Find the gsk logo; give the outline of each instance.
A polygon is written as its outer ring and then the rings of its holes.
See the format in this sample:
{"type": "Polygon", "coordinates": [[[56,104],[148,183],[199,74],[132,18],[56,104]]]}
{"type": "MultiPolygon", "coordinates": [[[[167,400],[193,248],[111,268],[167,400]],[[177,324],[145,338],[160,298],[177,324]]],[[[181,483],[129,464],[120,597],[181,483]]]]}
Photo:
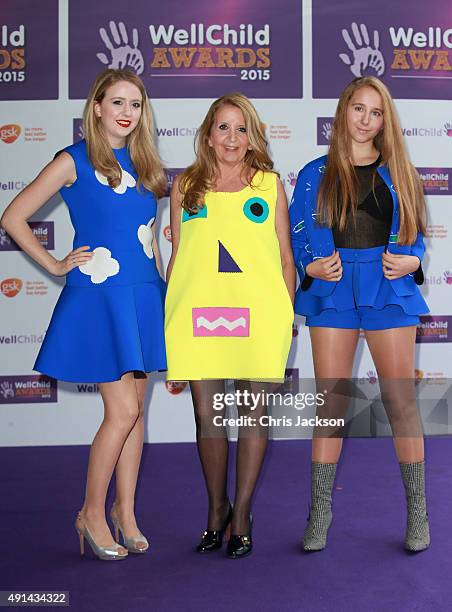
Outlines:
{"type": "Polygon", "coordinates": [[[0,138],[5,144],[9,144],[15,141],[19,137],[21,133],[21,129],[20,125],[14,124],[7,124],[0,127],[0,138]]]}
{"type": "Polygon", "coordinates": [[[22,280],[17,278],[10,278],[3,280],[0,284],[0,289],[4,296],[11,298],[14,297],[21,291],[23,284],[22,280]]]}
{"type": "Polygon", "coordinates": [[[423,371],[419,369],[415,369],[414,372],[415,381],[415,385],[417,385],[422,381],[424,377],[424,373],[423,371]]]}
{"type": "Polygon", "coordinates": [[[167,241],[172,242],[172,238],[171,229],[170,225],[167,225],[163,230],[163,234],[167,241]]]}

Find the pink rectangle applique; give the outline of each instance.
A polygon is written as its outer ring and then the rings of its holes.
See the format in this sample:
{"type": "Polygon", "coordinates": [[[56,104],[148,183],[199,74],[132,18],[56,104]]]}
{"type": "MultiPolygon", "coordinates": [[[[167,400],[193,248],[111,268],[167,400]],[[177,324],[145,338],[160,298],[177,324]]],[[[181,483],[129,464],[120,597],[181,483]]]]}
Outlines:
{"type": "Polygon", "coordinates": [[[249,308],[227,307],[206,307],[202,308],[192,308],[193,336],[212,337],[249,337],[250,315],[249,308]]]}

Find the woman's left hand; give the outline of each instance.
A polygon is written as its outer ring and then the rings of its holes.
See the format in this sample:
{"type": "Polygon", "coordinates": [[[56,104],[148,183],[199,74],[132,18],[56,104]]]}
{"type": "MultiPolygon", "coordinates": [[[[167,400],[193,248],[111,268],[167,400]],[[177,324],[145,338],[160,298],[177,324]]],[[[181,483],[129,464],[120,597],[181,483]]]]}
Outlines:
{"type": "Polygon", "coordinates": [[[388,252],[384,252],[382,255],[383,272],[385,277],[389,280],[394,280],[416,271],[420,265],[420,259],[416,256],[399,254],[395,254],[388,252]]]}

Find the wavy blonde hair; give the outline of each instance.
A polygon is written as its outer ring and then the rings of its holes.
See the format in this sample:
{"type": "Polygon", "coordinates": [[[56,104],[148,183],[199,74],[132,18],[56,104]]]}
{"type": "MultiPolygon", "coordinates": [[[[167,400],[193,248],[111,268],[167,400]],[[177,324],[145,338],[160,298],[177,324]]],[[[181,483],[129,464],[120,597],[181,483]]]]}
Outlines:
{"type": "Polygon", "coordinates": [[[331,227],[335,224],[342,230],[345,226],[349,210],[354,216],[358,203],[358,180],[351,158],[351,139],[347,126],[347,108],[355,92],[363,87],[371,87],[381,96],[383,115],[383,128],[375,138],[373,143],[381,155],[381,164],[387,166],[398,197],[400,216],[400,226],[397,243],[404,245],[412,244],[416,239],[418,232],[425,233],[426,216],[424,195],[421,180],[416,170],[409,160],[395,106],[389,91],[377,77],[369,76],[355,79],[346,88],[340,96],[334,120],[325,174],[318,193],[317,206],[320,221],[331,227]]]}
{"type": "Polygon", "coordinates": [[[109,185],[114,188],[120,184],[121,178],[121,168],[105,135],[101,120],[95,113],[95,105],[103,100],[108,89],[120,81],[125,81],[133,84],[139,89],[142,99],[141,107],[142,111],[137,125],[127,138],[126,142],[131,159],[138,176],[137,189],[140,189],[141,185],[159,197],[165,194],[167,181],[154,141],[154,124],[148,97],[143,83],[137,75],[129,70],[115,69],[107,69],[98,75],[92,87],[83,111],[83,124],[87,147],[88,156],[94,168],[107,177],[109,185]]]}
{"type": "Polygon", "coordinates": [[[260,120],[255,108],[249,99],[241,93],[230,93],[216,100],[210,107],[207,114],[197,132],[195,139],[195,145],[196,161],[181,174],[179,185],[180,191],[183,195],[181,206],[188,212],[202,208],[205,193],[213,188],[217,172],[217,163],[214,150],[209,145],[209,139],[214,122],[216,114],[221,107],[228,105],[238,108],[243,114],[246,129],[251,149],[247,151],[244,159],[242,173],[250,185],[255,171],[273,171],[273,163],[267,151],[268,143],[265,134],[265,126],[260,120]]]}

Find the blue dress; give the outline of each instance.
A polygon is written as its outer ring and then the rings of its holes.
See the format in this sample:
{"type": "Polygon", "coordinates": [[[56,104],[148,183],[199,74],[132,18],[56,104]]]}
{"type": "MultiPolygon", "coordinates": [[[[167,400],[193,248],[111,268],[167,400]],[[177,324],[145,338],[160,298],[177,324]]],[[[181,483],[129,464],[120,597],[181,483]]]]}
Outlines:
{"type": "Polygon", "coordinates": [[[136,187],[137,176],[126,148],[112,150],[122,169],[122,183],[114,189],[109,186],[105,177],[93,168],[87,156],[86,144],[84,140],[64,149],[74,160],[77,179],[70,187],[63,187],[60,192],[69,209],[71,220],[75,230],[73,248],[88,245],[93,253],[92,260],[68,273],[65,286],[57,303],[43,343],[35,364],[35,370],[64,381],[75,382],[108,382],[118,380],[126,371],[147,372],[166,369],[164,338],[164,301],[165,285],[158,272],[152,249],[152,225],[155,219],[157,206],[154,194],[142,188],[139,192],[136,187]]]}

